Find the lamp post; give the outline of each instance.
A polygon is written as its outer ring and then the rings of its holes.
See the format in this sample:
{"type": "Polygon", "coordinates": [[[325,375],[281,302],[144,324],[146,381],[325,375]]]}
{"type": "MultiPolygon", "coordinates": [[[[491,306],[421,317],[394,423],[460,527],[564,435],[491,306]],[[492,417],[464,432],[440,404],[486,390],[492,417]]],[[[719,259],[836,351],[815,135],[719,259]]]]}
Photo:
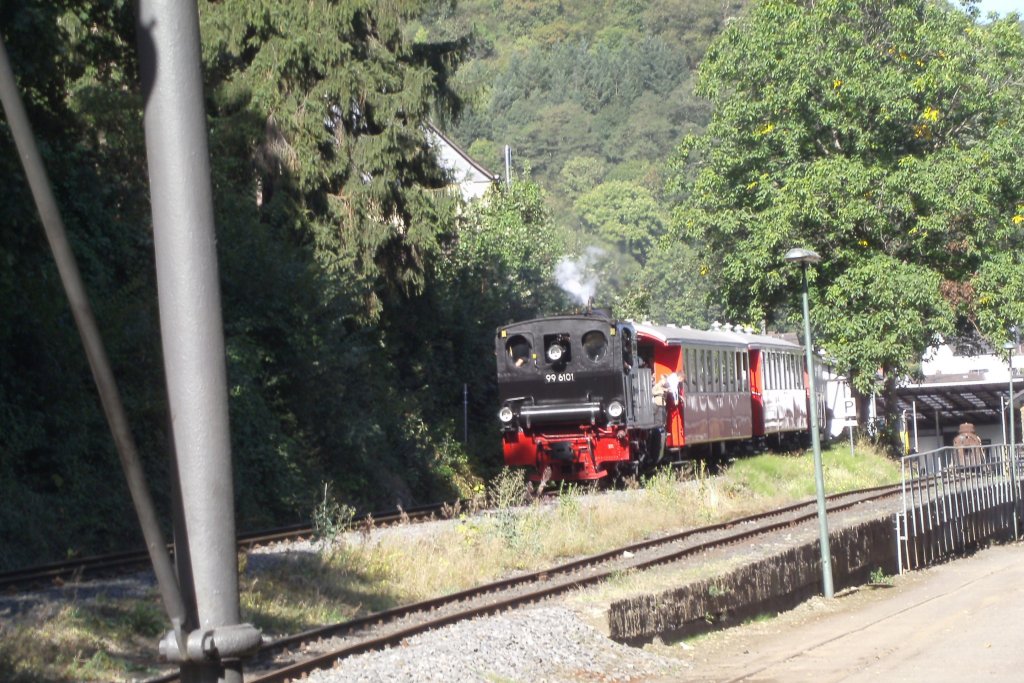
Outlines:
{"type": "Polygon", "coordinates": [[[802,269],[802,299],[805,351],[809,390],[809,410],[816,489],[819,529],[823,590],[825,598],[832,598],[834,593],[831,565],[829,537],[824,494],[824,485],[815,382],[816,378],[814,369],[809,316],[809,304],[807,278],[807,268],[809,264],[818,263],[821,259],[817,253],[808,249],[792,248],[785,255],[785,260],[790,263],[800,264],[802,269]]]}
{"type": "Polygon", "coordinates": [[[1013,519],[1014,539],[1019,539],[1017,514],[1018,504],[1018,493],[1016,479],[1016,471],[1014,397],[1013,357],[1017,347],[1014,342],[1007,342],[1002,346],[1008,352],[1009,372],[1009,404],[1008,408],[1009,424],[1009,457],[1012,501],[1013,507],[1013,519]]]}

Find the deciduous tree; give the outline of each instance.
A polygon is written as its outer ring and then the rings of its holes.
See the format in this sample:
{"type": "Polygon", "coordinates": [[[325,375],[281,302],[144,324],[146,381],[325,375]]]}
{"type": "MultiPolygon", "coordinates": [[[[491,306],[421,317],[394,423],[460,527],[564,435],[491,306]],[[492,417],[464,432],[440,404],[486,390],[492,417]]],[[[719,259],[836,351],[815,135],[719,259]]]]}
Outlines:
{"type": "Polygon", "coordinates": [[[783,264],[783,254],[793,245],[814,248],[823,262],[811,270],[812,313],[821,343],[862,392],[875,389],[878,368],[889,381],[903,374],[937,335],[953,332],[956,313],[962,326],[979,325],[991,336],[1009,321],[993,302],[1020,300],[1024,293],[1005,255],[1021,247],[1021,198],[1024,194],[1024,39],[1015,18],[979,24],[973,16],[938,3],[915,0],[827,0],[823,2],[764,0],[727,28],[711,47],[700,69],[698,91],[713,102],[714,116],[704,135],[687,137],[678,152],[672,189],[687,196],[675,209],[673,224],[680,235],[699,244],[705,268],[721,288],[729,313],[742,319],[777,321],[795,308],[800,272],[783,264]]]}

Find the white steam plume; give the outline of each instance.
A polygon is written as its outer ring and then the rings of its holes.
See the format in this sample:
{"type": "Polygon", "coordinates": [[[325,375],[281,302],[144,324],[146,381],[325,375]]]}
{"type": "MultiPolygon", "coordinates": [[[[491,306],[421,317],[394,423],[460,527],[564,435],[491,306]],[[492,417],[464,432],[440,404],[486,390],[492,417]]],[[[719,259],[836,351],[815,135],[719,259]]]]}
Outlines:
{"type": "Polygon", "coordinates": [[[581,305],[585,305],[591,301],[597,288],[598,282],[597,276],[593,269],[599,259],[605,252],[597,247],[588,247],[583,254],[577,260],[566,256],[558,263],[555,269],[555,279],[560,288],[570,295],[581,305]]]}

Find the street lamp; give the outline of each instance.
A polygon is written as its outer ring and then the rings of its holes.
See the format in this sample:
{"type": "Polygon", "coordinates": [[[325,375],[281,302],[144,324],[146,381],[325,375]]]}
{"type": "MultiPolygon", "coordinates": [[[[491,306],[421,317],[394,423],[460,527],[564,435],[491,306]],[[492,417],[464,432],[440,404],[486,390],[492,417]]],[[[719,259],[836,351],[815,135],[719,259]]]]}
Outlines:
{"type": "Polygon", "coordinates": [[[1015,426],[1014,403],[1014,387],[1013,356],[1016,351],[1017,345],[1013,342],[1008,341],[1002,347],[1008,352],[1009,372],[1009,455],[1011,487],[1013,510],[1014,539],[1019,538],[1017,517],[1018,499],[1018,493],[1016,479],[1015,426]]]}
{"type": "Polygon", "coordinates": [[[784,256],[786,262],[802,265],[802,298],[805,350],[809,389],[809,409],[815,477],[819,528],[823,591],[826,598],[833,597],[833,581],[831,567],[830,546],[824,495],[824,485],[815,382],[815,374],[812,351],[812,340],[810,331],[807,274],[807,265],[819,263],[821,258],[815,251],[799,248],[792,248],[784,256]]]}

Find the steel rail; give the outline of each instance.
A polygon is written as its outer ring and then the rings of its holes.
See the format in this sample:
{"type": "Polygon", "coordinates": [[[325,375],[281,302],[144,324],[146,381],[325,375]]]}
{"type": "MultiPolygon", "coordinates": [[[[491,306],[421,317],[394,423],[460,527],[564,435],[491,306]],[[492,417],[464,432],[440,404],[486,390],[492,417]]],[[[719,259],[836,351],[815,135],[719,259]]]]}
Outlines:
{"type": "MultiPolygon", "coordinates": [[[[121,573],[150,564],[147,550],[137,549],[50,563],[0,572],[0,590],[23,590],[35,585],[95,576],[107,573],[121,573]]],[[[375,526],[385,526],[410,521],[424,521],[442,512],[446,506],[465,505],[468,501],[453,502],[422,505],[394,511],[389,510],[367,513],[354,520],[348,528],[353,530],[371,522],[375,526]]],[[[239,549],[249,549],[260,545],[310,536],[315,532],[311,524],[295,524],[271,529],[239,534],[237,540],[239,549]]],[[[168,550],[173,556],[173,545],[168,544],[168,550]]]]}
{"type": "MultiPolygon", "coordinates": [[[[493,582],[443,596],[385,610],[337,624],[328,625],[277,639],[261,646],[260,655],[265,657],[273,653],[328,638],[349,636],[362,631],[377,629],[412,615],[428,613],[533,583],[545,584],[542,588],[509,597],[494,597],[486,605],[461,609],[448,614],[437,615],[421,622],[380,635],[367,637],[329,652],[313,656],[266,673],[247,677],[248,683],[277,683],[301,677],[313,671],[329,667],[340,658],[397,645],[408,637],[464,620],[493,614],[607,580],[625,569],[636,571],[681,560],[689,556],[804,523],[817,517],[816,500],[809,500],[761,513],[635,543],[561,564],[547,569],[493,582]],[[755,527],[646,559],[639,558],[608,570],[579,576],[581,570],[652,550],[660,546],[670,546],[696,537],[723,532],[748,524],[758,524],[755,527]],[[811,512],[768,524],[759,524],[765,520],[793,513],[809,507],[811,512]],[[568,577],[564,582],[552,583],[557,576],[568,577]]],[[[900,494],[900,485],[887,485],[827,496],[830,512],[837,512],[871,501],[900,494]],[[835,502],[851,496],[856,499],[843,503],[835,502]]],[[[171,683],[179,679],[175,673],[150,680],[146,683],[171,683]]]]}

